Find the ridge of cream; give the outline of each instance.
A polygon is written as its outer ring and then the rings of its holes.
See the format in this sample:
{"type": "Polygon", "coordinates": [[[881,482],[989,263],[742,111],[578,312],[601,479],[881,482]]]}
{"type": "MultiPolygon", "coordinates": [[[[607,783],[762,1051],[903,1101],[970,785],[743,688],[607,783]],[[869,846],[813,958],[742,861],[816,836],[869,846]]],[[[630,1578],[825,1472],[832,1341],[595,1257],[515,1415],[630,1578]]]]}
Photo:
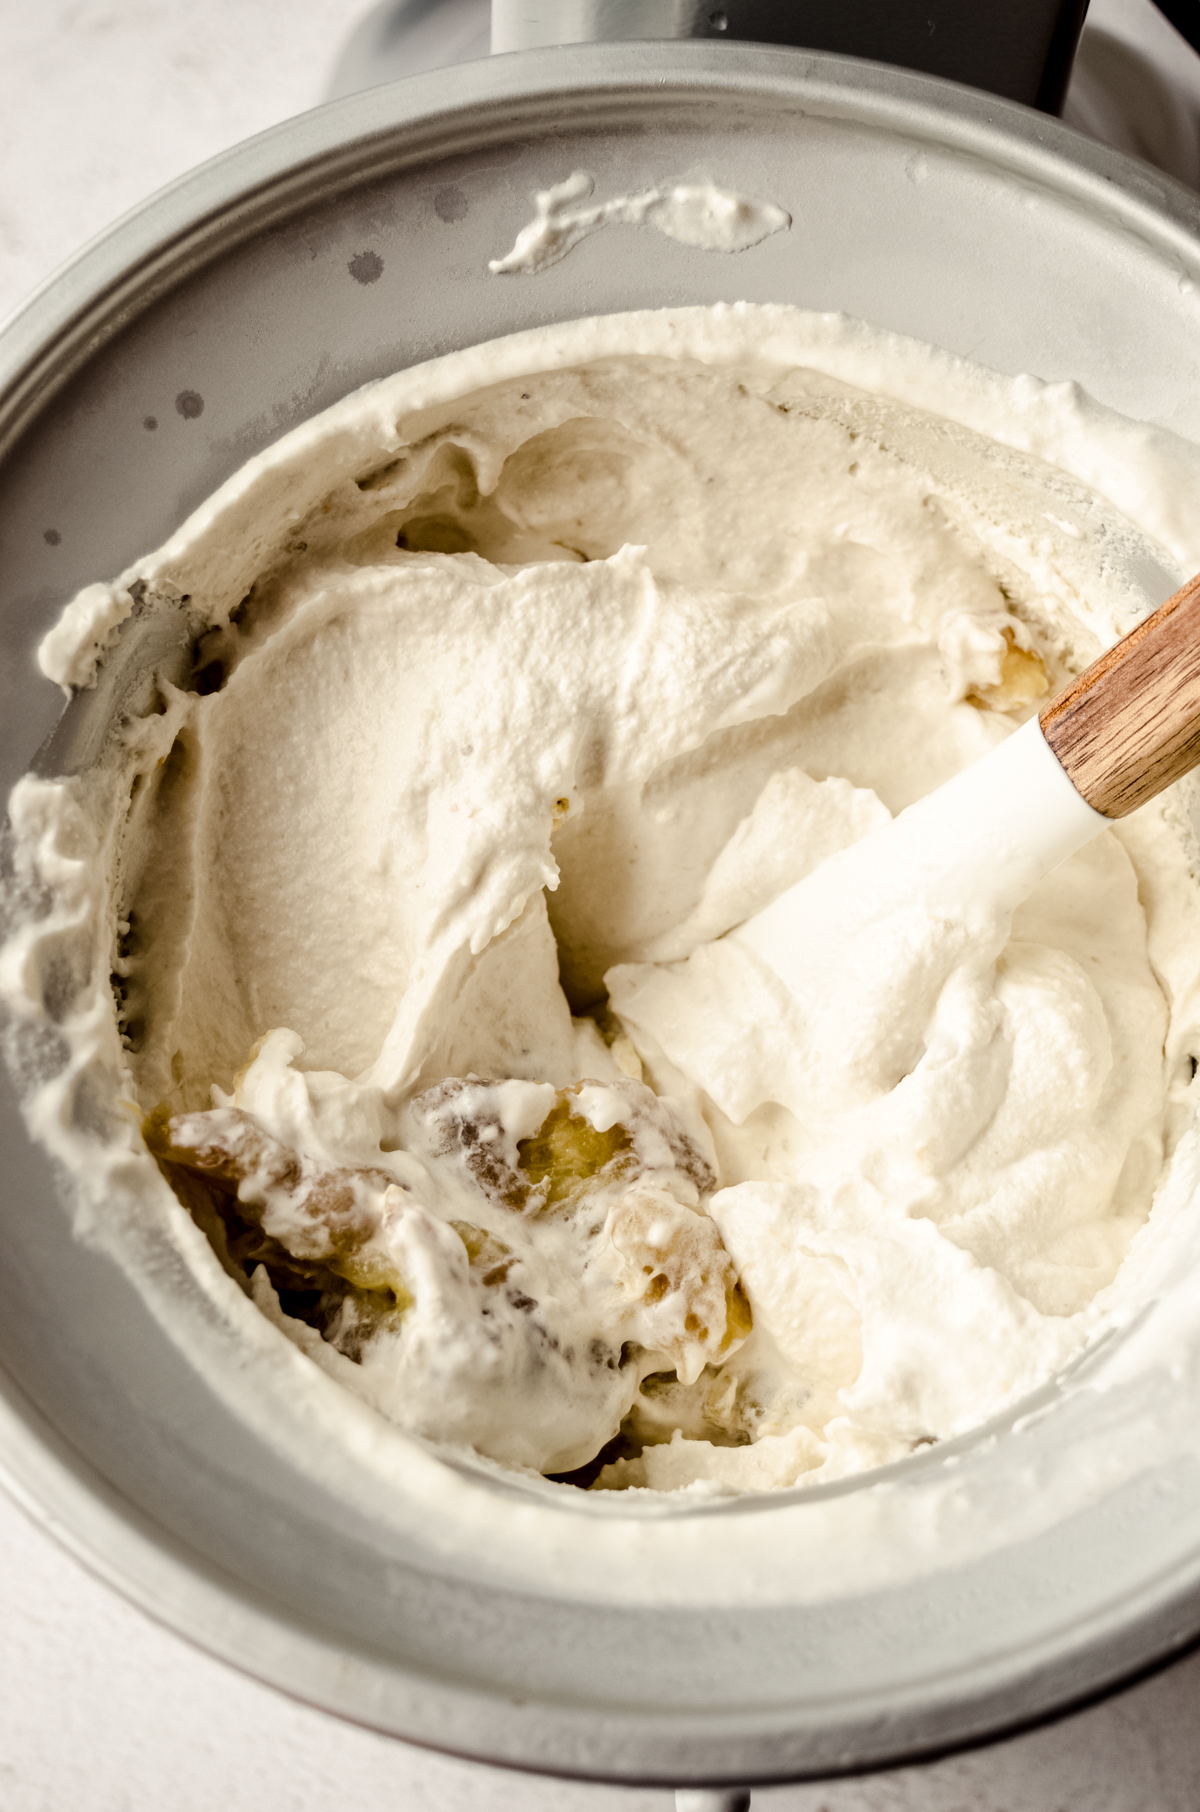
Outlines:
{"type": "MultiPolygon", "coordinates": [[[[1168,429],[1130,420],[1096,402],[1076,384],[993,373],[944,351],[843,315],[802,310],[783,304],[720,303],[707,307],[639,311],[529,330],[448,354],[364,387],[288,433],[256,455],[195,510],[161,548],[139,559],[100,594],[88,587],[83,602],[45,637],[39,656],[43,672],[69,692],[91,683],[97,662],[134,606],[128,586],[140,580],[176,601],[189,598],[188,621],[218,623],[237,605],[265,558],[276,555],[298,522],[318,504],[332,474],[399,449],[398,417],[417,424],[466,395],[534,370],[549,371],[616,356],[687,358],[718,367],[740,364],[781,374],[800,367],[873,395],[938,417],[1040,461],[1093,492],[1170,553],[1183,575],[1200,568],[1200,449],[1168,429]]],[[[1049,514],[1039,526],[1077,538],[1086,526],[1071,519],[1073,499],[1061,520],[1049,514]]]]}

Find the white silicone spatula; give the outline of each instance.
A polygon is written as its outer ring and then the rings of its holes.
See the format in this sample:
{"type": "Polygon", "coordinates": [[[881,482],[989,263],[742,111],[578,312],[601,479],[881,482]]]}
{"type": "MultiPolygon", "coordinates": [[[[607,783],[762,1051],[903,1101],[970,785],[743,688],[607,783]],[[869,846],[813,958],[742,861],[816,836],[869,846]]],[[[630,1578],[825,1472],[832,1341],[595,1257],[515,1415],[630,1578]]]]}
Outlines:
{"type": "Polygon", "coordinates": [[[1005,824],[1016,844],[1028,842],[1030,855],[1046,873],[1110,823],[1132,812],[1200,762],[1200,579],[1197,575],[1042,708],[1037,719],[952,783],[962,789],[955,816],[976,810],[991,817],[994,830],[1005,824]]]}
{"type": "MultiPolygon", "coordinates": [[[[993,875],[996,905],[1017,904],[1039,879],[1117,819],[1133,811],[1200,762],[1200,579],[1197,575],[1043,707],[1038,718],[860,845],[866,887],[887,889],[887,842],[918,835],[929,872],[993,875]]],[[[738,932],[786,975],[787,950],[794,940],[793,889],[738,932]]]]}
{"type": "MultiPolygon", "coordinates": [[[[905,1066],[892,1050],[896,1020],[922,1019],[957,966],[994,962],[1007,937],[1012,914],[1042,878],[1096,835],[1200,762],[1200,581],[1191,581],[997,748],[884,826],[841,852],[726,936],[707,966],[724,966],[708,986],[747,992],[765,963],[800,1010],[774,1035],[775,1008],[765,1003],[757,1017],[754,1047],[739,1065],[722,1044],[720,1064],[701,1080],[738,1123],[761,1099],[764,1067],[772,1072],[772,1095],[801,1117],[837,1113],[878,1095],[905,1066]]],[[[672,1002],[664,999],[653,1009],[662,1023],[649,1028],[670,1049],[672,1002]]],[[[657,993],[688,986],[665,972],[657,993]]]]}

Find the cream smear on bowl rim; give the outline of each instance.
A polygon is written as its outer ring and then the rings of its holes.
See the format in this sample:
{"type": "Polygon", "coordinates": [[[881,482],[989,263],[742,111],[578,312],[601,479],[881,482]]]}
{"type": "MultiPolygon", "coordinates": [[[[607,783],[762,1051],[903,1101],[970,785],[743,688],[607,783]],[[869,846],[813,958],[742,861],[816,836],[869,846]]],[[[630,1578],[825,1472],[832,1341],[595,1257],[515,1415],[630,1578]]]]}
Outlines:
{"type": "Polygon", "coordinates": [[[535,194],[535,216],[520,232],[508,254],[489,261],[489,270],[496,275],[519,273],[533,276],[561,259],[586,238],[610,225],[647,225],[680,243],[706,250],[730,253],[743,251],[791,225],[791,216],[775,203],[760,201],[708,182],[666,184],[599,202],[591,200],[595,180],[587,171],[577,171],[563,181],[535,194]]]}
{"type": "MultiPolygon", "coordinates": [[[[250,462],[156,554],[78,598],[43,646],[43,668],[66,687],[86,687],[126,616],[170,626],[196,654],[192,679],[155,689],[131,672],[119,722],[89,775],[22,781],[12,802],[22,879],[40,901],[4,949],[5,994],[31,1024],[50,1007],[68,1037],[70,1064],[28,1096],[30,1126],[76,1174],[83,1232],[130,1262],[151,1221],[236,1331],[252,1371],[301,1400],[322,1466],[350,1447],[461,1531],[478,1513],[468,1474],[426,1456],[384,1418],[407,1415],[383,1376],[424,1379],[431,1407],[413,1432],[481,1448],[527,1488],[506,1535],[521,1549],[543,1514],[587,1505],[588,1542],[646,1512],[711,1504],[723,1493],[855,1475],[1005,1411],[1150,1295],[1186,1230],[1195,917],[1183,792],[1141,813],[1024,907],[990,1037],[912,1048],[862,1101],[825,1101],[798,1157],[792,1105],[733,1089],[646,1009],[648,996],[818,863],[992,744],[1031,710],[1040,669],[1075,670],[1146,607],[1140,574],[1200,565],[1193,530],[1200,458],[1189,444],[1102,411],[1070,387],[995,378],[939,353],[838,318],[743,306],[585,321],[471,349],[361,391],[250,462]],[[525,1268],[567,1319],[540,1318],[560,1353],[585,1337],[607,1347],[588,1380],[587,1442],[611,1423],[626,1343],[655,1359],[635,1371],[636,1450],[613,1457],[600,1485],[667,1489],[578,1493],[536,1480],[584,1463],[573,1437],[506,1417],[507,1377],[532,1375],[519,1305],[508,1316],[503,1374],[480,1427],[463,1401],[475,1356],[436,1381],[402,1326],[358,1336],[286,1317],[264,1266],[249,1296],[226,1274],[145,1153],[137,1126],[175,1091],[183,1114],[244,1114],[321,1173],[366,1175],[358,1290],[387,1282],[385,1248],[425,1284],[432,1342],[525,1268]],[[521,1163],[554,1110],[600,1140],[624,1126],[637,1164],[592,1199],[598,1217],[542,1213],[556,1184],[521,1163]],[[438,1132],[431,1090],[474,1073],[510,1091],[473,1104],[526,1194],[514,1211],[438,1132]],[[700,1316],[665,1258],[679,1230],[703,1232],[711,1292],[700,1316]],[[898,1125],[896,1097],[924,1063],[979,1112],[938,1120],[939,1089],[898,1125]],[[895,1158],[917,1125],[924,1143],[920,1189],[895,1158]],[[624,1272],[647,1257],[666,1287],[647,1302],[624,1272]],[[1070,1192],[1080,1176],[1107,1209],[1099,1234],[1070,1192]],[[1059,1091],[1037,1045],[1051,1001],[1059,1091]],[[1164,1135],[1173,1154],[1152,1220],[1145,1219],[1164,1135]],[[397,582],[411,601],[405,647],[391,635],[397,582]],[[282,799],[308,859],[275,840],[282,799]],[[754,1316],[747,1330],[726,1293],[730,1264],[754,1316]],[[1049,1150],[1069,1188],[1026,1175],[1049,1150]],[[563,1277],[587,1273],[594,1284],[563,1310],[563,1277]],[[112,974],[123,988],[127,1048],[118,1041],[112,974]],[[1065,1221],[1027,1232],[1048,1196],[1065,1221]],[[1004,1171],[1011,1220],[988,1217],[1004,1171]],[[258,777],[227,798],[222,774],[258,777]],[[970,1168],[990,1136],[992,1171],[970,1168]],[[409,737],[402,775],[386,764],[409,737]]],[[[866,1570],[911,1565],[929,1531],[896,1532],[904,1493],[887,1486],[806,1504],[805,1543],[884,1546],[866,1570]]],[[[622,1590],[681,1590],[683,1558],[667,1561],[644,1519],[622,1590]]],[[[261,1226],[295,1251],[311,1201],[288,1177],[261,1226]]],[[[725,1519],[714,1590],[756,1569],[725,1519]]],[[[943,1517],[967,1487],[947,1466],[943,1517]]]]}

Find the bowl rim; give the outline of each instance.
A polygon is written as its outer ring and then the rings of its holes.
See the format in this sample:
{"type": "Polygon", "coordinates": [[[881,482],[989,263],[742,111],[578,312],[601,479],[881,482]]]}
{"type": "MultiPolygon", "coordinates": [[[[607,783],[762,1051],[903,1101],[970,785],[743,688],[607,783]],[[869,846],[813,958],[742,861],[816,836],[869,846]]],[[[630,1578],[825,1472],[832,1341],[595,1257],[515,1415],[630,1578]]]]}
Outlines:
{"type": "MultiPolygon", "coordinates": [[[[1115,228],[1195,260],[1200,232],[1200,199],[1178,182],[1033,110],[941,79],[830,53],[694,41],[640,42],[525,51],[415,77],[328,103],[229,149],[139,204],[72,256],[0,326],[0,460],[5,457],[69,378],[137,316],[201,269],[295,211],[431,156],[552,128],[563,109],[588,96],[598,125],[617,123],[651,95],[658,110],[688,108],[707,95],[834,118],[977,158],[1101,212],[1115,228]]],[[[148,1614],[213,1655],[292,1696],[369,1728],[397,1735],[394,1719],[374,1721],[326,1685],[333,1645],[247,1593],[111,1487],[63,1438],[11,1378],[0,1370],[0,1480],[22,1508],[91,1571],[148,1614]]],[[[757,1768],[742,1755],[725,1772],[706,1765],[686,1785],[830,1779],[934,1758],[1053,1721],[1161,1668],[1200,1642],[1200,1586],[1192,1585],[1131,1617],[1101,1682],[1078,1687],[1051,1665],[1021,1678],[1021,1689],[981,1700],[972,1728],[941,1739],[898,1716],[893,1734],[869,1759],[824,1760],[813,1770],[763,1757],[757,1768]]],[[[494,1765],[624,1784],[685,1784],[686,1768],[654,1769],[645,1746],[630,1767],[571,1766],[566,1754],[507,1753],[483,1736],[506,1705],[451,1684],[412,1681],[404,1739],[494,1765]]]]}

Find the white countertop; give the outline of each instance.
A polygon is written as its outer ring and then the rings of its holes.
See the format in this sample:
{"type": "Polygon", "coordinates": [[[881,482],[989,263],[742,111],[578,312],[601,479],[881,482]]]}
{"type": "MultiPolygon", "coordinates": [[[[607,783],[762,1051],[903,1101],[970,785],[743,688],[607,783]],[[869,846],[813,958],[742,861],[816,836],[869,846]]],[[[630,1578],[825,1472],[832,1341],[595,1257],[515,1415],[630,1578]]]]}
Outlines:
{"type": "MultiPolygon", "coordinates": [[[[367,1812],[671,1812],[667,1792],[584,1786],[505,1773],[419,1751],[306,1709],[195,1651],[94,1580],[0,1495],[0,1812],[322,1812],[343,1804],[367,1812]]],[[[228,145],[318,101],[338,49],[364,9],[358,0],[24,0],[0,0],[0,316],[76,247],[148,193],[228,145]]],[[[983,1752],[857,1781],[756,1790],[754,1812],[1182,1812],[1200,1808],[1200,1659],[1199,1654],[1099,1707],[983,1752]]],[[[1084,62],[1067,115],[1135,150],[1150,150],[1187,179],[1200,184],[1200,63],[1144,0],[1093,0],[1084,62]],[[1138,84],[1139,118],[1112,123],[1113,69],[1122,83],[1138,84]],[[1115,48],[1131,42],[1141,58],[1114,64],[1115,48]]]]}

